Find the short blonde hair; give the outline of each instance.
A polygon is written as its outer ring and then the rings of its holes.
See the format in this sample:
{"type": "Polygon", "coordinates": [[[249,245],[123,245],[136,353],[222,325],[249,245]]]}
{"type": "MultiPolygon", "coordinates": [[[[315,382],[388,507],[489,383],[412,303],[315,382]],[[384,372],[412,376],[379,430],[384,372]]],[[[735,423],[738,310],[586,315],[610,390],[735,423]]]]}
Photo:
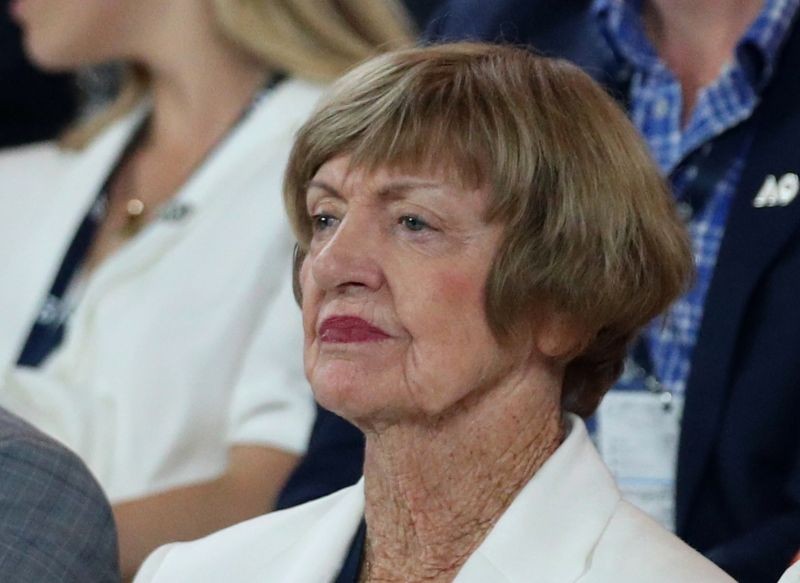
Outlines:
{"type": "Polygon", "coordinates": [[[540,57],[520,48],[471,43],[456,43],[393,52],[365,63],[337,82],[318,110],[299,132],[287,169],[284,194],[288,213],[299,241],[297,269],[312,237],[305,201],[306,185],[323,163],[340,154],[350,154],[353,165],[371,170],[385,166],[436,172],[444,169],[465,186],[489,185],[491,194],[486,220],[503,222],[506,231],[486,284],[486,315],[498,341],[507,342],[534,326],[535,317],[545,309],[564,314],[587,332],[587,340],[566,362],[563,407],[584,416],[591,414],[621,371],[628,344],[639,329],[667,307],[685,289],[692,272],[691,252],[685,230],[677,217],[667,187],[631,123],[608,95],[582,71],[567,62],[540,57]]]}
{"type": "MultiPolygon", "coordinates": [[[[412,45],[414,38],[414,28],[408,15],[399,0],[211,0],[220,33],[264,64],[265,68],[316,81],[329,82],[362,61],[385,51],[412,45]]],[[[102,129],[131,110],[147,90],[148,84],[147,76],[141,68],[129,67],[124,72],[121,87],[117,97],[110,105],[90,119],[68,130],[62,138],[62,146],[73,149],[80,149],[89,143],[102,129]]]]}

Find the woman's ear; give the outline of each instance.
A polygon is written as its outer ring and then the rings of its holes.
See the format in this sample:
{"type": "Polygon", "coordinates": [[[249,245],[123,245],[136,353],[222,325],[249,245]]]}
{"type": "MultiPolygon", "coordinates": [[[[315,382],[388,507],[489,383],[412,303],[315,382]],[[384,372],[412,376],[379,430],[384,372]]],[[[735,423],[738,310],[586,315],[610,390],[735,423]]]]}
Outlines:
{"type": "Polygon", "coordinates": [[[546,314],[538,316],[534,333],[534,343],[536,350],[546,357],[558,360],[567,361],[572,359],[583,351],[591,339],[592,333],[587,326],[581,324],[576,318],[555,310],[547,310],[546,314]]]}

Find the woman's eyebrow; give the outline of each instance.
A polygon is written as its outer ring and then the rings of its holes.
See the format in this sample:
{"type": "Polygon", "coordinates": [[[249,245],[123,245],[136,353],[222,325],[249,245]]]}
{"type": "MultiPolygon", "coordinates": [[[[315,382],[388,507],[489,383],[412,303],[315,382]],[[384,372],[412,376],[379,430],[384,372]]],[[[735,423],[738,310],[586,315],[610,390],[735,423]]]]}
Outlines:
{"type": "Polygon", "coordinates": [[[340,193],[332,186],[324,182],[317,180],[312,180],[307,184],[306,191],[312,188],[316,188],[324,190],[333,196],[341,198],[340,193]]]}
{"type": "MultiPolygon", "coordinates": [[[[442,184],[436,182],[412,180],[402,180],[383,185],[376,191],[376,196],[381,199],[396,199],[404,197],[411,191],[418,190],[442,190],[442,184]]],[[[316,188],[323,190],[333,196],[340,198],[342,197],[341,193],[334,187],[324,181],[316,180],[312,180],[307,184],[307,189],[316,188]]]]}
{"type": "Polygon", "coordinates": [[[434,190],[441,191],[442,185],[436,182],[409,180],[411,181],[400,181],[391,183],[383,186],[377,190],[377,197],[383,199],[395,199],[402,198],[411,191],[420,190],[434,190]]]}

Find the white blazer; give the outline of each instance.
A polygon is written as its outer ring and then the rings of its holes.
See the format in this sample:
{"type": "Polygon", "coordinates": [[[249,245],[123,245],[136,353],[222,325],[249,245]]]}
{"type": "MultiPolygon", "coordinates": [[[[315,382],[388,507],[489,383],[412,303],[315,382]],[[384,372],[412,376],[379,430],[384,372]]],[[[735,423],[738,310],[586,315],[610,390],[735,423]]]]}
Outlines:
{"type": "Polygon", "coordinates": [[[314,415],[313,401],[302,368],[302,331],[299,312],[292,295],[290,274],[293,239],[283,209],[281,190],[283,172],[295,132],[313,108],[322,91],[318,86],[290,79],[270,91],[175,196],[167,209],[188,209],[187,215],[164,213],[95,270],[87,280],[84,294],[69,321],[64,342],[39,369],[15,367],[14,363],[74,233],[143,116],[144,107],[111,126],[84,151],[68,155],[51,144],[0,153],[0,403],[66,444],[84,459],[114,502],[213,478],[224,472],[229,444],[262,444],[300,453],[304,450],[314,415]]]}
{"type": "Polygon", "coordinates": [[[798,561],[785,572],[781,578],[778,583],[800,583],[800,561],[798,561]]]}
{"type": "MultiPolygon", "coordinates": [[[[623,499],[611,476],[590,441],[582,421],[571,415],[569,436],[526,485],[455,578],[458,583],[646,583],[729,582],[733,579],[623,499]]],[[[226,582],[231,583],[258,581],[297,583],[320,583],[333,580],[339,571],[364,513],[363,481],[350,488],[300,506],[260,517],[191,543],[171,544],[156,551],[145,563],[134,583],[226,582]]]]}

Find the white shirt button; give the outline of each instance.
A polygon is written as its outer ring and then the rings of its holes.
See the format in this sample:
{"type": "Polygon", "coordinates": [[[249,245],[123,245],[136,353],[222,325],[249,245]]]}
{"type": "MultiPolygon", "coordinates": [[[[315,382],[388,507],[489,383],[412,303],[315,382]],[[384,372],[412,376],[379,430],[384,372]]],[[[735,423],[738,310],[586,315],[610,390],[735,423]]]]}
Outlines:
{"type": "Polygon", "coordinates": [[[693,165],[686,168],[685,177],[687,181],[693,181],[697,178],[699,171],[697,166],[693,165]]]}

